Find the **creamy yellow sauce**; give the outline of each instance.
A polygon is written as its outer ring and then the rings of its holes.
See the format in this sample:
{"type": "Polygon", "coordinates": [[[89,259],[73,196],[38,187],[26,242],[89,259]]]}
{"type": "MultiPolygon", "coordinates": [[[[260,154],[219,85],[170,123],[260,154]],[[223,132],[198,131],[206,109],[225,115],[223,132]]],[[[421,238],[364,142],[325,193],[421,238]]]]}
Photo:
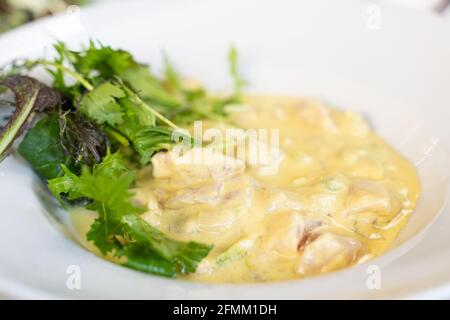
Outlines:
{"type": "MultiPolygon", "coordinates": [[[[170,153],[160,153],[153,157],[152,164],[141,171],[135,191],[135,200],[149,209],[142,217],[173,238],[180,240],[191,240],[214,245],[213,250],[200,264],[196,273],[188,275],[187,279],[210,282],[250,282],[294,279],[328,272],[356,264],[379,255],[390,248],[415,206],[419,195],[419,182],[414,166],[373,132],[365,120],[357,113],[334,109],[313,100],[258,96],[246,98],[244,110],[232,112],[230,119],[234,126],[246,129],[279,129],[279,147],[276,159],[279,168],[276,174],[264,174],[260,166],[248,163],[248,159],[225,153],[220,155],[226,158],[225,164],[214,164],[211,159],[217,156],[209,154],[205,164],[176,164],[170,153]]],[[[81,233],[85,233],[91,219],[78,211],[73,215],[81,233]]],[[[221,123],[207,122],[205,128],[217,127],[223,130],[232,125],[221,123]]]]}

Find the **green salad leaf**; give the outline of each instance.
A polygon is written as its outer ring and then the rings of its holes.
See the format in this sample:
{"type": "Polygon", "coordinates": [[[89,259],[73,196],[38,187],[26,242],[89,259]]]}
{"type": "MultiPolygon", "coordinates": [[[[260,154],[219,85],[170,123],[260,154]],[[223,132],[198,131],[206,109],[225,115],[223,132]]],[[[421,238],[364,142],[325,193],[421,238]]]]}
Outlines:
{"type": "Polygon", "coordinates": [[[117,133],[131,144],[140,157],[140,162],[143,166],[149,162],[153,154],[159,151],[170,149],[173,143],[171,138],[173,130],[178,128],[177,126],[139,98],[132,90],[126,87],[123,83],[107,81],[88,93],[81,99],[79,110],[87,117],[93,120],[100,125],[107,125],[117,133]],[[156,121],[157,117],[160,122],[170,124],[170,128],[162,127],[158,127],[156,121]]]}
{"type": "Polygon", "coordinates": [[[60,176],[63,172],[61,165],[62,164],[68,167],[72,167],[74,162],[72,157],[68,156],[61,144],[60,139],[60,128],[58,115],[53,115],[53,116],[43,118],[33,127],[28,131],[18,148],[19,154],[26,160],[27,160],[38,174],[47,179],[52,179],[60,176]]]}
{"type": "Polygon", "coordinates": [[[134,147],[140,156],[140,162],[143,166],[148,163],[153,155],[158,152],[162,150],[169,150],[174,142],[172,137],[173,131],[164,127],[158,127],[143,127],[136,132],[133,137],[133,143],[134,147]]]}
{"type": "Polygon", "coordinates": [[[154,102],[169,107],[179,107],[181,102],[167,91],[157,77],[153,75],[147,65],[138,63],[130,53],[124,50],[118,49],[114,49],[108,46],[104,46],[91,41],[86,49],[79,51],[70,51],[61,43],[57,45],[60,62],[67,61],[72,64],[76,71],[88,79],[99,77],[106,80],[110,80],[117,77],[123,80],[130,88],[139,93],[142,98],[150,102],[154,102]]]}
{"type": "Polygon", "coordinates": [[[93,242],[104,255],[111,251],[117,255],[126,257],[125,265],[142,271],[146,271],[166,276],[173,277],[178,273],[186,273],[195,271],[197,264],[210,252],[210,246],[192,242],[180,242],[169,238],[160,231],[149,224],[138,215],[145,210],[131,203],[132,194],[129,190],[136,177],[135,172],[128,169],[120,153],[108,154],[100,164],[95,165],[91,170],[86,167],[82,169],[81,175],[77,176],[64,166],[64,176],[50,180],[49,189],[60,199],[60,195],[64,194],[71,200],[86,198],[93,200],[88,209],[98,211],[98,217],[87,234],[87,239],[93,242]]]}
{"type": "Polygon", "coordinates": [[[229,66],[234,85],[234,91],[232,95],[223,97],[211,96],[206,89],[201,86],[190,88],[183,85],[182,77],[165,54],[164,59],[164,75],[160,78],[152,72],[148,65],[138,63],[130,52],[120,49],[116,49],[91,41],[88,47],[80,51],[70,51],[63,43],[59,43],[55,46],[59,57],[52,63],[56,70],[52,71],[54,76],[54,86],[65,92],[75,100],[82,97],[82,86],[67,87],[62,76],[63,71],[61,66],[65,63],[71,66],[76,74],[78,79],[82,78],[96,84],[119,79],[145,102],[161,113],[168,119],[181,125],[188,124],[195,120],[206,119],[218,120],[222,121],[226,119],[225,105],[239,101],[245,83],[238,71],[238,55],[235,47],[231,47],[229,54],[229,66]]]}
{"type": "Polygon", "coordinates": [[[172,263],[174,268],[173,275],[177,272],[183,274],[194,272],[199,262],[209,253],[211,246],[197,243],[192,241],[186,242],[182,242],[167,238],[164,234],[157,229],[153,227],[144,220],[134,215],[127,215],[122,218],[122,222],[127,233],[135,242],[131,243],[125,250],[130,250],[130,247],[138,245],[144,252],[148,252],[150,256],[154,256],[153,253],[172,263]]]}
{"type": "Polygon", "coordinates": [[[118,102],[117,99],[125,97],[124,91],[117,85],[110,82],[105,82],[85,95],[81,101],[79,108],[80,111],[90,118],[94,120],[99,124],[107,123],[112,126],[123,123],[123,112],[122,108],[118,102]]]}

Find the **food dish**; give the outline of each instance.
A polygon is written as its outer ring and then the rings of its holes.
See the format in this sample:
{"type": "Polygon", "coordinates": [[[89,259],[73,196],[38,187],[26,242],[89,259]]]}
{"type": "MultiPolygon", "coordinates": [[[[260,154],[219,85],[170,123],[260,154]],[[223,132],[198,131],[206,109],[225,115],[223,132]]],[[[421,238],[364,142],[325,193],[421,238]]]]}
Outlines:
{"type": "MultiPolygon", "coordinates": [[[[388,129],[387,130],[385,126],[380,126],[379,117],[378,113],[374,111],[372,113],[374,113],[374,117],[369,110],[370,117],[369,118],[373,120],[376,128],[381,130],[382,134],[386,137],[387,136],[389,141],[394,141],[394,143],[398,148],[398,143],[396,139],[389,133],[389,129],[388,129]]],[[[411,155],[410,151],[405,151],[404,147],[400,146],[400,150],[401,149],[403,153],[407,154],[410,158],[418,160],[418,159],[411,155]]],[[[424,189],[425,187],[425,191],[424,195],[426,200],[427,192],[427,188],[428,182],[427,184],[428,179],[426,179],[425,182],[424,189]]],[[[351,106],[353,104],[351,103],[339,103],[339,105],[347,105],[351,106]]],[[[406,229],[405,233],[405,237],[408,238],[410,233],[406,229]]],[[[413,218],[411,222],[412,224],[410,225],[414,225],[414,220],[413,218]]],[[[361,102],[360,106],[364,105],[362,101],[361,102]]],[[[393,128],[394,127],[387,126],[387,128],[393,128]]],[[[324,92],[331,92],[329,91],[321,91],[324,92]]],[[[275,79],[276,77],[276,70],[275,72],[275,79]]],[[[373,103],[371,102],[370,101],[369,105],[373,103]]],[[[301,90],[302,93],[305,90],[301,90]]],[[[245,52],[245,48],[243,51],[245,52]]],[[[417,212],[421,212],[420,210],[417,212]]],[[[312,81],[314,82],[313,78],[312,81]]],[[[276,88],[276,85],[275,87],[272,88],[276,88]]],[[[194,74],[194,72],[191,73],[194,74]]],[[[401,128],[401,123],[400,126],[401,128]]]]}
{"type": "Polygon", "coordinates": [[[71,207],[73,219],[80,225],[80,237],[85,246],[115,262],[150,274],[218,282],[254,282],[292,279],[334,271],[378,256],[391,246],[414,209],[419,195],[419,182],[414,166],[373,133],[367,123],[359,114],[330,108],[310,100],[266,97],[245,97],[243,90],[245,82],[239,74],[236,48],[231,48],[229,55],[234,91],[228,96],[211,95],[203,86],[180,76],[166,55],[164,76],[159,78],[126,51],[91,42],[83,51],[72,51],[61,41],[54,46],[58,56],[53,60],[28,60],[6,67],[0,85],[14,95],[14,100],[2,100],[15,109],[0,133],[0,157],[4,158],[15,141],[26,132],[17,149],[64,207],[71,207]],[[52,85],[48,86],[25,74],[38,67],[45,67],[52,77],[52,85]]]}

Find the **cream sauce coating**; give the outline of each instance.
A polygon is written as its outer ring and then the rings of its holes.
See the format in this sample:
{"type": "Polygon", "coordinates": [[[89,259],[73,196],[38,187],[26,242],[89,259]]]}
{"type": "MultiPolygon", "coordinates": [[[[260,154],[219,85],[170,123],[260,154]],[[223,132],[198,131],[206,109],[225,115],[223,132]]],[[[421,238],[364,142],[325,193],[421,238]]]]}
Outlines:
{"type": "MultiPolygon", "coordinates": [[[[358,113],[338,110],[306,98],[252,96],[244,99],[245,110],[231,112],[230,119],[235,126],[245,129],[279,129],[279,145],[275,156],[279,170],[274,174],[265,174],[260,166],[250,163],[247,154],[240,156],[206,150],[206,161],[202,164],[178,163],[171,152],[159,153],[153,157],[152,164],[141,170],[135,191],[135,201],[149,209],[143,216],[149,223],[177,240],[191,240],[214,245],[213,251],[200,263],[196,273],[184,277],[191,280],[209,282],[255,282],[294,279],[329,272],[356,264],[379,255],[390,248],[416,205],[420,189],[419,182],[414,166],[373,132],[365,120],[358,113]]],[[[75,215],[82,234],[86,232],[86,220],[79,212],[75,215]]],[[[209,122],[203,126],[224,130],[231,125],[209,122]]]]}

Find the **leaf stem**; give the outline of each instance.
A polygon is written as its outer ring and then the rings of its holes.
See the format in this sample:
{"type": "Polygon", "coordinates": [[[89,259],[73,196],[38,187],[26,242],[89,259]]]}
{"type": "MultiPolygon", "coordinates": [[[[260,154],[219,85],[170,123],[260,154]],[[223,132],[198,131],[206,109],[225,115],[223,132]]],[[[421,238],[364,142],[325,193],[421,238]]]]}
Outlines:
{"type": "Polygon", "coordinates": [[[108,135],[114,139],[123,146],[126,147],[130,146],[129,145],[129,142],[125,137],[115,130],[113,128],[105,126],[105,128],[103,129],[107,135],[108,135]]]}
{"type": "Polygon", "coordinates": [[[90,91],[94,90],[94,86],[80,74],[62,65],[61,64],[46,60],[42,60],[39,62],[43,65],[52,66],[68,74],[83,85],[88,91],[90,91]]]}
{"type": "Polygon", "coordinates": [[[124,86],[125,89],[128,94],[132,95],[136,102],[143,107],[147,109],[151,112],[160,120],[166,124],[170,127],[176,130],[180,130],[180,128],[171,121],[165,117],[160,113],[156,110],[147,104],[134,92],[130,89],[128,87],[124,86]]]}

